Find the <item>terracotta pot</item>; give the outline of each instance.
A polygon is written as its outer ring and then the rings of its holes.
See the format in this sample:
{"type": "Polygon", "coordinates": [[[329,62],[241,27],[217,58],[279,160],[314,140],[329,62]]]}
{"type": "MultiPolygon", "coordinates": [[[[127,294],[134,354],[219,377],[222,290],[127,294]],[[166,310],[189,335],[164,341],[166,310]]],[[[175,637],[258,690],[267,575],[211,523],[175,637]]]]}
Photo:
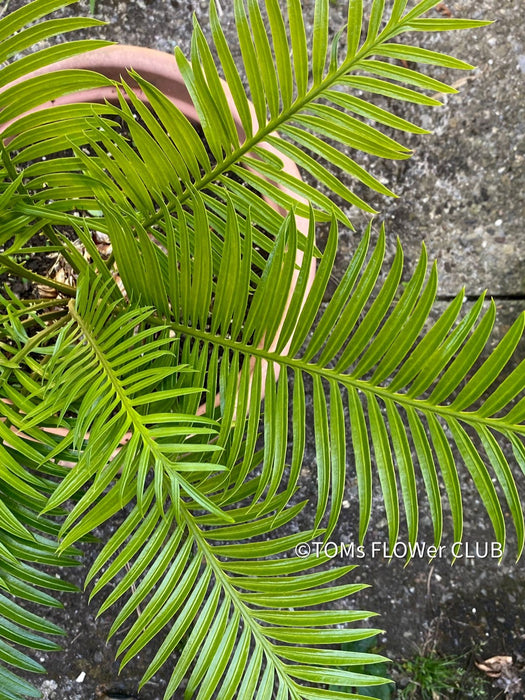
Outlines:
{"type": "MultiPolygon", "coordinates": [[[[164,93],[181,111],[190,121],[199,122],[198,116],[189,94],[186,88],[174,56],[157,50],[125,45],[112,45],[72,57],[35,71],[22,79],[65,69],[86,69],[95,71],[117,82],[123,76],[143,102],[148,103],[146,96],[128,74],[129,68],[134,70],[164,93]]],[[[118,105],[117,89],[112,87],[105,87],[74,92],[53,100],[53,106],[83,102],[102,102],[106,100],[118,105]]],[[[241,142],[245,136],[240,117],[226,83],[222,81],[224,89],[241,142]]],[[[283,163],[284,170],[295,177],[301,178],[295,163],[268,144],[260,145],[271,152],[277,154],[283,163]]],[[[305,235],[308,231],[308,220],[296,216],[297,229],[305,235]]],[[[308,291],[311,287],[315,273],[315,261],[313,261],[309,271],[308,291]]],[[[289,304],[299,274],[296,268],[288,299],[289,304]]],[[[282,209],[269,199],[265,198],[274,209],[282,213],[282,209]]],[[[251,104],[252,117],[255,131],[257,125],[255,111],[251,104]]],[[[302,263],[303,255],[299,250],[296,261],[299,268],[302,263]]],[[[268,364],[263,363],[263,387],[268,364]]],[[[52,105],[48,103],[40,106],[31,111],[47,108],[52,105]]],[[[4,123],[0,128],[0,134],[9,125],[4,123]]],[[[274,370],[277,379],[280,367],[276,366],[274,370]]],[[[286,188],[279,186],[282,191],[292,194],[286,188]]],[[[201,406],[198,413],[204,413],[205,407],[201,406]]],[[[294,194],[295,199],[304,202],[294,194]]],[[[273,343],[271,349],[276,348],[273,343]]],[[[287,351],[289,344],[283,351],[287,351]]]]}

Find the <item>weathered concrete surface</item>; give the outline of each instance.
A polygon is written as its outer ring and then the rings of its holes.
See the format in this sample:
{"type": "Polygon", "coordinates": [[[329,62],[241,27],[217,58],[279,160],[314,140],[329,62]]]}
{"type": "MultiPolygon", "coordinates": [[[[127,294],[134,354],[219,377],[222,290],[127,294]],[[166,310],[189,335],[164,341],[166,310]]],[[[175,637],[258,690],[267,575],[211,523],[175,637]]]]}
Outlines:
{"type": "MultiPolygon", "coordinates": [[[[482,30],[426,38],[424,46],[450,52],[478,66],[472,73],[452,73],[429,68],[429,73],[459,86],[460,94],[443,98],[444,106],[431,110],[400,104],[398,114],[435,131],[432,136],[412,137],[407,141],[415,152],[413,160],[397,163],[367,162],[375,173],[401,196],[398,200],[370,197],[387,226],[389,237],[388,256],[392,255],[396,235],[402,240],[409,269],[414,267],[423,239],[431,257],[439,260],[440,292],[444,300],[465,285],[468,294],[476,295],[486,288],[497,297],[499,316],[497,332],[500,336],[524,306],[525,284],[523,215],[524,211],[525,47],[522,0],[451,0],[447,3],[452,15],[496,20],[494,24],[482,30]]],[[[415,650],[434,646],[444,653],[462,653],[473,649],[483,657],[498,653],[525,655],[524,564],[514,565],[510,555],[499,568],[496,561],[460,561],[451,568],[449,556],[436,560],[432,566],[420,558],[404,569],[401,561],[387,562],[369,550],[358,572],[347,578],[374,584],[351,603],[384,614],[378,625],[386,629],[384,652],[394,657],[408,656],[415,650]]],[[[49,659],[50,677],[43,689],[52,700],[92,700],[97,684],[117,685],[131,693],[146,663],[143,657],[124,669],[118,682],[117,666],[112,660],[117,644],[103,645],[110,619],[94,620],[95,608],[74,597],[67,600],[65,614],[56,618],[70,630],[64,654],[49,659]],[[83,672],[87,674],[82,684],[74,680],[83,672]]],[[[193,11],[205,26],[207,0],[97,0],[97,15],[111,24],[99,33],[115,40],[171,51],[177,42],[187,51],[193,11]]],[[[466,486],[467,539],[478,542],[492,539],[488,520],[466,486]]],[[[349,484],[348,505],[334,539],[356,544],[355,483],[349,484]]],[[[342,232],[337,275],[342,273],[360,233],[342,232]]],[[[377,506],[367,543],[387,540],[382,506],[377,506]]],[[[145,700],[160,700],[165,681],[162,675],[139,694],[145,700]]],[[[421,540],[431,541],[428,510],[422,498],[421,540]]],[[[334,31],[344,22],[344,0],[332,3],[334,31]]],[[[315,474],[315,451],[312,439],[306,449],[305,472],[315,474]]],[[[221,0],[226,30],[233,37],[231,3],[221,0]]],[[[358,231],[362,230],[366,217],[349,210],[358,231]]],[[[303,4],[312,15],[313,0],[304,0],[303,4]]],[[[447,546],[451,545],[451,530],[448,525],[447,546]]],[[[306,486],[301,495],[313,497],[306,486]]],[[[88,1],[79,4],[87,12],[88,1]]]]}

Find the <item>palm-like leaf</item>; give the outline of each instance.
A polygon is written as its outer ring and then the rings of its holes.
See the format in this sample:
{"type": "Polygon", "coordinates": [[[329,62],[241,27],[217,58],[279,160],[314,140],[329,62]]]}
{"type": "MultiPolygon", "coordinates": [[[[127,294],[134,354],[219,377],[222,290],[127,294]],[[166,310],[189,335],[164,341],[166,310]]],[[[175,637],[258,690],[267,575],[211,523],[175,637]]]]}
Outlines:
{"type": "MultiPolygon", "coordinates": [[[[284,14],[275,0],[266,0],[262,10],[259,2],[238,0],[234,4],[237,32],[248,89],[233,60],[220,24],[215,2],[210,2],[210,24],[218,65],[200,27],[196,22],[189,62],[177,48],[177,62],[196,109],[210,153],[202,146],[200,133],[160,91],[135,73],[131,74],[150,102],[151,113],[124,82],[119,87],[144,122],[138,125],[123,99],[119,108],[98,105],[97,111],[106,114],[86,124],[86,106],[76,105],[72,113],[62,107],[18,118],[30,106],[18,98],[20,87],[7,88],[0,95],[0,114],[17,120],[3,132],[10,140],[6,148],[14,167],[74,147],[74,156],[30,165],[24,172],[35,210],[24,200],[22,226],[30,214],[40,222],[42,200],[51,201],[46,208],[47,235],[52,231],[53,212],[100,208],[89,201],[100,192],[92,186],[94,177],[118,206],[141,214],[141,225],[153,234],[165,204],[172,214],[183,204],[191,233],[193,191],[202,193],[215,239],[211,247],[220,251],[229,202],[234,205],[242,231],[249,211],[258,247],[269,252],[272,239],[259,233],[258,226],[269,232],[279,227],[279,215],[260,195],[287,209],[308,216],[307,200],[314,205],[316,219],[329,221],[332,215],[350,226],[344,210],[318,189],[287,174],[281,166],[284,154],[345,202],[369,211],[373,210],[326,167],[326,162],[339,168],[345,182],[350,177],[383,194],[393,194],[344,151],[361,151],[385,158],[408,158],[411,151],[363,120],[369,120],[406,132],[425,133],[422,129],[373,104],[375,94],[431,106],[441,104],[423,91],[456,92],[445,84],[391,62],[397,58],[461,69],[471,68],[464,61],[392,40],[409,32],[459,29],[484,25],[481,21],[420,19],[436,3],[423,1],[407,12],[405,1],[394,1],[389,9],[384,2],[374,2],[365,42],[360,41],[365,28],[361,2],[350,1],[346,47],[339,47],[339,35],[330,48],[328,40],[328,0],[315,2],[315,42],[309,58],[301,6],[298,0],[289,0],[284,14]],[[111,113],[126,121],[134,144],[134,150],[111,124],[111,113]],[[81,148],[87,144],[94,148],[96,157],[86,158],[81,148]],[[236,123],[230,113],[228,99],[234,103],[238,114],[236,123]],[[239,176],[253,189],[238,184],[239,176]]],[[[54,86],[66,93],[76,80],[78,88],[109,84],[89,72],[62,73],[36,78],[35,104],[50,99],[54,86]]],[[[113,222],[97,221],[98,230],[109,232],[113,222]]]]}
{"type": "MultiPolygon", "coordinates": [[[[184,697],[256,697],[270,697],[277,686],[279,698],[322,698],[326,692],[316,686],[304,686],[300,681],[361,686],[370,684],[370,677],[352,672],[352,665],[375,662],[380,657],[312,647],[366,638],[378,630],[338,628],[332,626],[366,619],[371,613],[359,611],[320,612],[309,608],[350,595],[361,589],[361,585],[345,584],[328,587],[354,567],[312,571],[327,558],[284,558],[278,555],[314,537],[313,532],[274,537],[274,531],[294,518],[304,504],[285,509],[285,498],[278,496],[256,507],[239,507],[239,499],[251,497],[258,487],[258,478],[245,481],[241,492],[226,488],[221,495],[234,524],[226,525],[216,515],[197,515],[192,507],[183,507],[176,522],[172,508],[162,520],[154,507],[145,514],[137,507],[104,547],[88,576],[88,580],[97,578],[92,595],[99,593],[129,563],[129,570],[106,597],[101,606],[101,612],[119,603],[119,610],[109,634],[115,634],[124,627],[128,628],[118,650],[125,666],[155,637],[164,635],[157,652],[142,680],[146,683],[184,642],[184,650],[175,666],[165,694],[166,698],[172,697],[188,673],[189,678],[184,697]],[[264,533],[264,541],[253,539],[264,533]],[[141,614],[134,619],[138,606],[141,614]]],[[[93,511],[104,512],[105,504],[102,500],[93,511]]]]}
{"type": "MultiPolygon", "coordinates": [[[[201,396],[202,390],[194,384],[185,386],[184,375],[193,370],[177,363],[176,341],[164,329],[147,324],[153,309],[141,307],[122,308],[122,296],[114,280],[90,285],[80,281],[76,302],[68,304],[68,314],[55,323],[57,337],[49,361],[40,367],[33,360],[32,367],[41,374],[41,385],[35,382],[24,407],[27,414],[16,419],[16,427],[26,432],[35,426],[61,427],[66,436],[46,459],[63,454],[67,447],[80,452],[79,461],[56,489],[47,506],[49,510],[75,494],[95,475],[95,482],[67,519],[73,520],[85,511],[103,492],[119,471],[121,475],[112,497],[117,509],[130,500],[129,485],[136,478],[138,492],[133,492],[141,505],[148,474],[153,473],[157,506],[160,512],[169,494],[177,511],[181,490],[199,498],[186,475],[210,470],[206,455],[221,448],[201,439],[216,432],[212,420],[194,415],[192,398],[201,396]]],[[[32,354],[38,356],[40,348],[36,347],[32,354]]],[[[53,337],[48,328],[46,341],[53,337]]]]}
{"type": "MultiPolygon", "coordinates": [[[[313,252],[313,219],[301,272],[292,299],[286,300],[296,257],[298,236],[292,218],[279,234],[249,306],[233,311],[231,301],[240,299],[248,281],[246,272],[229,281],[228,287],[216,284],[213,332],[182,305],[171,324],[173,331],[201,346],[222,349],[225,377],[241,366],[234,424],[225,419],[217,440],[227,456],[228,479],[235,479],[234,465],[245,434],[245,460],[255,451],[261,392],[265,390],[265,461],[255,498],[273,498],[281,482],[287,460],[291,459],[290,492],[294,491],[301,463],[306,430],[304,380],[308,375],[313,381],[314,428],[317,448],[319,496],[316,525],[320,524],[330,501],[329,532],[338,520],[346,475],[344,406],[349,410],[361,507],[360,539],[365,535],[371,510],[371,453],[375,456],[389,524],[391,545],[397,540],[400,517],[398,479],[411,541],[417,538],[417,504],[414,468],[410,444],[414,446],[429,500],[437,543],[442,537],[442,522],[439,472],[452,509],[456,539],[461,537],[462,514],[459,481],[451,450],[457,448],[486,507],[499,541],[506,539],[503,517],[486,459],[500,485],[517,530],[520,553],[524,544],[523,515],[511,470],[494,437],[498,435],[512,444],[520,464],[523,460],[524,408],[524,363],[520,364],[500,385],[498,381],[523,334],[523,313],[472,377],[468,373],[489,341],[495,315],[494,302],[483,313],[483,296],[461,320],[462,291],[428,331],[424,330],[436,296],[437,276],[434,266],[425,282],[427,263],[425,251],[404,290],[399,289],[404,257],[400,246],[384,282],[376,289],[385,249],[383,231],[368,258],[369,230],[364,237],[331,300],[322,313],[318,313],[332,269],[337,243],[335,220],[312,290],[305,296],[307,275],[313,252]],[[294,439],[290,454],[286,442],[289,418],[292,422],[294,439]],[[288,378],[296,380],[293,396],[288,393],[288,378]],[[246,318],[242,327],[234,323],[237,316],[246,318]],[[279,380],[275,383],[274,368],[280,368],[279,380]]],[[[226,406],[232,388],[224,381],[226,406]]],[[[216,385],[216,376],[210,374],[208,392],[216,385]]],[[[238,487],[246,474],[241,470],[238,487]]],[[[238,266],[243,262],[237,250],[238,266]]]]}

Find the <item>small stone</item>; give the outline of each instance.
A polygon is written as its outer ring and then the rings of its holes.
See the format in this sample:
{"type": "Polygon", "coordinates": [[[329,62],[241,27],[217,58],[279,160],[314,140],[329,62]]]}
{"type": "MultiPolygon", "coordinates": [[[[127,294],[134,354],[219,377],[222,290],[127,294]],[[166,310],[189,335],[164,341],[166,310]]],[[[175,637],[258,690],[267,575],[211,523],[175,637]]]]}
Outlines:
{"type": "Polygon", "coordinates": [[[45,680],[42,684],[40,689],[42,693],[42,700],[57,700],[57,696],[56,691],[58,687],[56,681],[52,680],[45,680]]]}

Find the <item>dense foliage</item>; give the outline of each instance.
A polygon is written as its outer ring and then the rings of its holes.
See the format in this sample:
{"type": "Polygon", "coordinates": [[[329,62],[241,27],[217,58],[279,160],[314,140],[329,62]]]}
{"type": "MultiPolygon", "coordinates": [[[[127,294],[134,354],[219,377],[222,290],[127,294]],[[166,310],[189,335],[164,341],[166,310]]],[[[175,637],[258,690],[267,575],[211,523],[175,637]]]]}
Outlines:
{"type": "Polygon", "coordinates": [[[70,41],[21,55],[43,38],[99,24],[93,19],[45,19],[72,0],[34,0],[0,20],[0,119],[3,123],[0,171],[0,268],[10,281],[20,277],[34,284],[28,298],[19,298],[5,285],[0,322],[0,457],[0,699],[37,696],[29,684],[10,669],[41,672],[41,666],[19,648],[56,649],[45,635],[61,631],[24,607],[23,601],[55,606],[50,592],[71,587],[38,565],[73,566],[82,556],[76,545],[121,510],[124,521],[103,546],[87,578],[102,610],[115,609],[111,634],[126,629],[118,651],[125,665],[150,643],[157,651],[143,679],[144,684],[167,662],[174,668],[165,698],[187,681],[185,697],[282,699],[356,698],[372,678],[352,669],[382,660],[378,655],[339,650],[341,644],[372,636],[378,630],[349,626],[370,616],[338,603],[362,587],[341,580],[353,567],[324,568],[328,556],[293,556],[296,544],[329,536],[337,525],[348,478],[358,478],[361,542],[372,514],[373,470],[377,470],[393,547],[405,516],[409,543],[417,540],[419,500],[416,472],[421,473],[438,545],[443,533],[442,500],[449,500],[456,541],[462,537],[463,510],[456,458],[460,455],[491,519],[498,540],[506,541],[502,501],[515,526],[520,554],[524,543],[524,514],[504,445],[525,470],[525,362],[506,372],[523,331],[523,314],[474,372],[473,368],[491,338],[496,306],[481,299],[462,315],[463,291],[433,323],[429,321],[438,288],[436,267],[429,268],[425,248],[411,278],[404,283],[402,246],[385,270],[385,231],[373,239],[369,226],[329,302],[322,303],[335,260],[339,225],[351,226],[344,207],[372,208],[346,185],[352,178],[387,196],[391,191],[353,160],[355,150],[386,158],[408,158],[411,152],[380,127],[419,134],[425,130],[374,104],[374,94],[430,106],[440,104],[431,94],[456,91],[402,62],[469,70],[468,63],[412,44],[414,33],[478,27],[482,21],[437,18],[429,12],[437,1],[375,0],[367,14],[360,0],[349,0],[348,25],[329,42],[329,0],[316,0],[313,43],[308,45],[300,0],[234,0],[243,71],[238,71],[222,30],[215,1],[210,2],[211,47],[196,22],[189,60],[177,49],[175,57],[200,118],[200,131],[155,87],[136,74],[117,83],[119,103],[36,107],[75,90],[116,84],[96,72],[73,70],[28,76],[35,69],[106,44],[101,41],[70,41]],[[308,532],[290,526],[305,504],[295,502],[308,429],[315,434],[318,504],[308,532]],[[41,274],[30,261],[53,252],[69,274],[41,274]],[[281,154],[290,158],[319,184],[309,185],[282,170],[281,154]],[[330,235],[322,255],[314,242],[316,221],[330,221],[330,235]],[[245,132],[240,135],[229,112],[222,75],[226,80],[245,132]],[[142,87],[152,109],[135,97],[131,77],[142,87]],[[298,228],[298,217],[308,217],[307,235],[298,228]],[[307,284],[313,260],[318,266],[313,285],[307,284]],[[284,209],[283,215],[268,203],[268,197],[284,209]],[[347,692],[326,689],[330,684],[348,688],[347,692]]]}

